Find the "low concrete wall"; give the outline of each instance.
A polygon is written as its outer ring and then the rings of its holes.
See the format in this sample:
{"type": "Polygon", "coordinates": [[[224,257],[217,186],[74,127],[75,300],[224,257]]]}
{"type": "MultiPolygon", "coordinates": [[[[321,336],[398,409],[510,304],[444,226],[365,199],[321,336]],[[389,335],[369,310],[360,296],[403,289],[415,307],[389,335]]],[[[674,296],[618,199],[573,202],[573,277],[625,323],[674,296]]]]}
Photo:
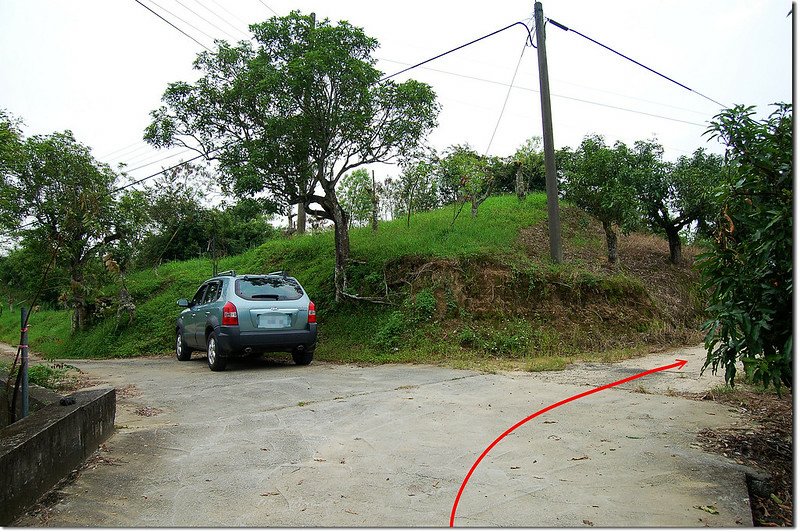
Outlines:
{"type": "Polygon", "coordinates": [[[75,404],[63,407],[58,403],[49,405],[0,431],[0,525],[8,525],[29,506],[77,467],[96,450],[99,445],[113,433],[116,404],[115,389],[99,389],[75,393],[72,397],[76,400],[75,404]]]}
{"type": "MultiPolygon", "coordinates": [[[[49,389],[41,387],[32,383],[29,386],[29,400],[30,414],[50,404],[59,402],[61,395],[49,389]]],[[[6,396],[5,391],[7,388],[7,375],[3,373],[0,377],[0,429],[9,425],[10,410],[11,398],[6,396]]],[[[22,403],[21,398],[19,395],[16,402],[16,417],[21,420],[22,414],[22,403]]],[[[14,383],[10,384],[10,394],[14,392],[14,383]]]]}

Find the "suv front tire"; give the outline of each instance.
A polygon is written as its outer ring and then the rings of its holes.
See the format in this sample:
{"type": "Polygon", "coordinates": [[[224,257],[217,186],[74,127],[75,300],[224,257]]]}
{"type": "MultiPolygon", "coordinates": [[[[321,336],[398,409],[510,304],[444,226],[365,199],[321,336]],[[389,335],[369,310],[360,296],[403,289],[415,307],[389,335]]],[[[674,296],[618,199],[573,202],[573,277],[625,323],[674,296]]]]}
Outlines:
{"type": "Polygon", "coordinates": [[[191,355],[192,351],[184,340],[183,336],[183,332],[181,329],[177,329],[176,352],[176,356],[177,360],[182,361],[187,361],[191,359],[191,355]]]}

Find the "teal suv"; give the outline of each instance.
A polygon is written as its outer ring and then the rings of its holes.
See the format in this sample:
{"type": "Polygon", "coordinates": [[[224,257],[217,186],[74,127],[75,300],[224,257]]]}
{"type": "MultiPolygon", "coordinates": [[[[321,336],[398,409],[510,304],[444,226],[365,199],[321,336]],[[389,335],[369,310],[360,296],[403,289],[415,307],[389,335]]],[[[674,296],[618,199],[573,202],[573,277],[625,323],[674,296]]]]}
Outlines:
{"type": "Polygon", "coordinates": [[[176,303],[184,308],[176,322],[176,356],[179,361],[190,360],[192,351],[205,351],[211,371],[223,371],[229,358],[273,352],[290,352],[296,364],[307,365],[312,361],[317,340],[317,327],[315,306],[298,281],[284,272],[256,275],[237,275],[233,270],[220,274],[204,282],[191,300],[181,299],[176,303]]]}

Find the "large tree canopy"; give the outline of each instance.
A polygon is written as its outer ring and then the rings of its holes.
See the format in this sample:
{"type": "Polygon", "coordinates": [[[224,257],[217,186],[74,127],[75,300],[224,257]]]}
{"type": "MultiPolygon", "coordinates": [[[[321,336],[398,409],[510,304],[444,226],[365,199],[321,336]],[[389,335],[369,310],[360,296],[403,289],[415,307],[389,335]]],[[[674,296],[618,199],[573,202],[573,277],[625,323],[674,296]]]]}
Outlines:
{"type": "MultiPolygon", "coordinates": [[[[70,289],[67,301],[74,310],[73,329],[84,329],[88,324],[88,310],[86,298],[85,268],[90,260],[95,259],[102,248],[121,237],[119,220],[115,216],[115,201],[112,191],[116,176],[107,165],[100,164],[91,156],[89,148],[76,141],[70,131],[24,139],[16,122],[5,113],[0,113],[0,226],[11,231],[25,230],[17,234],[38,246],[52,252],[69,273],[70,289]]],[[[42,263],[47,264],[47,257],[40,257],[42,263]]]]}
{"type": "Polygon", "coordinates": [[[636,142],[632,151],[633,177],[642,211],[645,221],[656,231],[663,231],[667,237],[670,249],[670,261],[674,264],[679,263],[682,255],[680,233],[685,228],[694,222],[702,222],[708,218],[713,206],[712,198],[715,188],[721,183],[723,168],[723,159],[715,154],[708,154],[701,148],[695,151],[691,157],[683,156],[674,164],[663,161],[663,147],[654,140],[636,142]]]}
{"type": "Polygon", "coordinates": [[[181,82],[170,84],[163,97],[164,106],[152,113],[153,120],[144,138],[156,146],[186,145],[217,161],[229,187],[240,196],[267,193],[284,205],[303,203],[307,211],[335,222],[336,260],[335,276],[337,299],[347,291],[345,269],[349,256],[348,219],[337,198],[336,185],[344,174],[366,164],[390,161],[410,155],[435,126],[438,109],[434,92],[428,85],[411,80],[402,83],[383,81],[372,56],[378,42],[347,22],[332,23],[296,12],[251,26],[256,44],[245,40],[234,46],[218,41],[216,51],[199,54],[194,66],[204,74],[195,84],[181,82]],[[320,210],[311,209],[312,204],[319,205],[320,210]]]}
{"type": "Polygon", "coordinates": [[[577,206],[596,217],[602,224],[606,235],[609,262],[616,263],[618,259],[616,225],[626,234],[640,222],[636,202],[632,200],[635,196],[629,150],[623,142],[617,142],[613,148],[607,146],[603,137],[599,135],[591,135],[584,138],[578,149],[573,152],[567,149],[561,152],[562,168],[565,178],[564,185],[565,197],[577,206]]]}

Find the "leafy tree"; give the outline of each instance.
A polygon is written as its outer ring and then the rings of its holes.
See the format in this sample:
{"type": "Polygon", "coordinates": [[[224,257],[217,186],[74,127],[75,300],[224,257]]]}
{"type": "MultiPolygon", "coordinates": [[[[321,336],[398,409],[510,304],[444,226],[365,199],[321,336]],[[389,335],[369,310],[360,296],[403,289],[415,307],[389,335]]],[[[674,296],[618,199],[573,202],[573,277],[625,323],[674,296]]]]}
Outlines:
{"type": "Polygon", "coordinates": [[[369,221],[372,214],[373,206],[373,200],[372,179],[369,173],[366,169],[360,168],[344,175],[338,185],[343,209],[348,213],[351,224],[366,225],[369,221]]]}
{"type": "Polygon", "coordinates": [[[793,316],[793,117],[791,104],[777,104],[775,111],[766,119],[756,121],[754,107],[737,106],[724,111],[715,117],[707,134],[722,141],[727,147],[726,157],[730,164],[730,172],[716,199],[718,214],[717,235],[711,251],[701,257],[700,265],[704,286],[710,293],[708,312],[712,318],[704,324],[707,357],[703,370],[710,366],[715,374],[719,367],[725,367],[725,381],[733,386],[738,361],[742,361],[748,380],[780,388],[781,384],[792,386],[793,316]]]}
{"type": "Polygon", "coordinates": [[[537,136],[529,139],[516,151],[513,157],[514,162],[520,165],[525,181],[527,190],[545,191],[546,185],[544,155],[541,138],[537,136]]]}
{"type": "Polygon", "coordinates": [[[493,188],[495,180],[489,167],[498,167],[500,163],[496,158],[487,159],[476,152],[468,145],[455,145],[450,148],[445,156],[439,160],[440,191],[443,191],[443,202],[471,202],[471,213],[473,218],[477,216],[479,205],[488,198],[493,188]]]}
{"type": "Polygon", "coordinates": [[[545,179],[544,156],[540,137],[532,137],[522,144],[512,156],[496,160],[496,165],[490,169],[495,181],[494,189],[499,192],[510,193],[516,193],[522,200],[529,190],[545,191],[545,179]]]}
{"type": "Polygon", "coordinates": [[[410,226],[410,218],[413,213],[431,210],[439,206],[437,182],[435,173],[437,162],[435,153],[428,153],[404,164],[401,173],[396,180],[389,182],[389,194],[394,198],[393,202],[394,208],[393,213],[394,217],[406,216],[407,226],[410,226]]]}
{"type": "Polygon", "coordinates": [[[616,226],[626,233],[634,228],[639,220],[636,205],[632,199],[635,195],[635,190],[631,181],[631,173],[629,151],[625,143],[617,142],[613,148],[607,146],[603,137],[599,135],[592,135],[584,138],[576,152],[565,150],[561,153],[562,169],[565,179],[563,183],[565,198],[595,217],[601,222],[606,236],[609,263],[616,263],[618,259],[616,226]]]}
{"type": "Polygon", "coordinates": [[[136,267],[156,266],[166,260],[184,260],[209,255],[219,256],[240,254],[255,246],[262,244],[275,235],[276,231],[268,221],[277,208],[272,202],[256,198],[242,199],[230,206],[213,199],[216,204],[213,208],[206,205],[210,199],[205,196],[206,183],[211,177],[204,169],[187,164],[165,172],[149,187],[141,192],[134,192],[120,198],[119,209],[124,211],[124,216],[135,229],[134,249],[129,252],[130,244],[123,240],[113,254],[124,270],[127,264],[126,258],[130,255],[136,267]]]}
{"type": "MultiPolygon", "coordinates": [[[[44,242],[69,273],[69,290],[68,305],[73,308],[73,330],[83,330],[90,324],[87,297],[91,287],[87,284],[85,275],[87,267],[107,245],[120,238],[114,219],[115,202],[112,188],[117,177],[109,167],[94,160],[88,147],[76,141],[70,131],[23,139],[17,126],[4,115],[0,127],[0,223],[5,229],[15,231],[22,228],[22,220],[28,220],[23,236],[44,242]]],[[[46,263],[48,259],[44,256],[40,259],[46,263]]]]}
{"type": "Polygon", "coordinates": [[[663,147],[654,140],[649,141],[637,141],[632,152],[632,164],[633,179],[636,184],[638,199],[645,219],[654,230],[664,232],[668,240],[670,252],[670,260],[674,265],[680,262],[682,254],[680,232],[691,224],[707,217],[712,200],[713,191],[720,182],[723,169],[722,157],[706,153],[701,147],[690,157],[681,157],[676,164],[670,164],[663,161],[663,147]]]}
{"type": "Polygon", "coordinates": [[[335,248],[335,284],[337,301],[346,293],[346,271],[350,250],[347,215],[337,194],[337,183],[346,173],[366,164],[393,161],[411,154],[435,125],[438,112],[434,91],[427,85],[411,80],[401,83],[382,81],[372,56],[379,43],[359,29],[344,21],[335,25],[295,11],[284,17],[274,17],[264,23],[252,25],[255,44],[245,40],[234,46],[218,41],[216,51],[201,53],[193,65],[204,74],[196,83],[171,83],[162,98],[165,105],[152,113],[153,120],[144,137],[155,146],[187,145],[218,161],[221,172],[241,197],[266,192],[282,205],[305,204],[307,212],[334,222],[335,248]]]}

